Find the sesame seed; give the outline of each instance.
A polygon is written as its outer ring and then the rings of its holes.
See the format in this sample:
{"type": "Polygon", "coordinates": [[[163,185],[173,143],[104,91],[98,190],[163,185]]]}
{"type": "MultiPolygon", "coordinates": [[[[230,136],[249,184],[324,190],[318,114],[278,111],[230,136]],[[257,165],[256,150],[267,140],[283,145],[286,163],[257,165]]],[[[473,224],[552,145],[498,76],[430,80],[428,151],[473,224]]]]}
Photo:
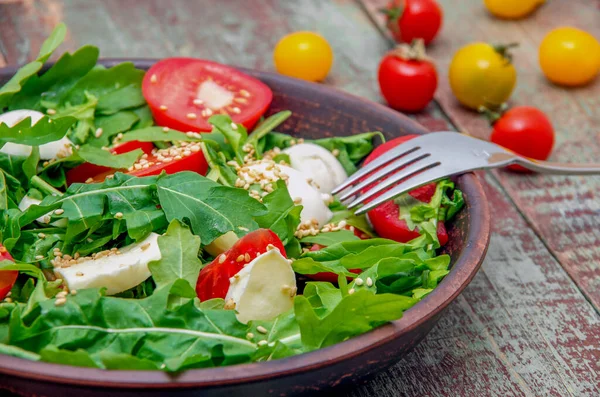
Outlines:
{"type": "Polygon", "coordinates": [[[366,285],[369,287],[371,287],[373,285],[373,281],[371,277],[367,277],[366,281],[366,285]]]}
{"type": "Polygon", "coordinates": [[[218,262],[220,264],[224,263],[226,259],[226,255],[225,254],[221,254],[219,257],[218,262]]]}
{"type": "Polygon", "coordinates": [[[268,252],[269,251],[277,249],[277,250],[279,249],[272,244],[268,244],[266,248],[268,252]]]}
{"type": "Polygon", "coordinates": [[[268,333],[268,330],[264,327],[259,325],[256,329],[259,333],[266,334],[268,333]]]}
{"type": "Polygon", "coordinates": [[[293,298],[296,295],[297,291],[297,287],[293,286],[295,287],[290,288],[289,292],[289,296],[293,298]]]}
{"type": "Polygon", "coordinates": [[[246,99],[242,98],[234,98],[233,101],[237,103],[246,104],[249,102],[246,99]]]}
{"type": "Polygon", "coordinates": [[[339,149],[334,149],[333,148],[332,153],[335,157],[339,156],[340,152],[339,149]]]}
{"type": "Polygon", "coordinates": [[[198,106],[203,104],[204,103],[203,100],[197,98],[193,100],[193,104],[198,106]]]}
{"type": "Polygon", "coordinates": [[[150,79],[151,83],[156,83],[158,79],[156,75],[157,74],[152,74],[150,79]]]}
{"type": "Polygon", "coordinates": [[[64,209],[58,209],[54,211],[54,214],[57,215],[62,215],[64,213],[64,209]]]}
{"type": "Polygon", "coordinates": [[[44,259],[44,256],[42,255],[37,255],[36,254],[35,259],[38,260],[44,259]]]}
{"type": "Polygon", "coordinates": [[[338,225],[339,228],[344,228],[346,225],[347,224],[345,220],[343,220],[339,222],[338,225]]]}
{"type": "Polygon", "coordinates": [[[43,239],[47,236],[43,233],[38,233],[38,237],[41,239],[43,239]]]}
{"type": "Polygon", "coordinates": [[[67,301],[66,298],[59,298],[55,300],[55,306],[60,306],[64,305],[67,301]]]}
{"type": "Polygon", "coordinates": [[[301,197],[297,197],[293,200],[294,204],[298,205],[302,203],[302,199],[301,197]]]}
{"type": "Polygon", "coordinates": [[[77,290],[74,289],[70,291],[71,295],[76,295],[77,294],[77,290]]]}
{"type": "Polygon", "coordinates": [[[237,130],[238,128],[237,124],[233,122],[231,123],[231,127],[233,130],[237,130]]]}
{"type": "Polygon", "coordinates": [[[57,113],[55,109],[47,109],[47,114],[51,115],[55,115],[57,113]]]}
{"type": "Polygon", "coordinates": [[[245,255],[242,254],[240,255],[236,258],[236,262],[241,262],[245,260],[245,255]]]}
{"type": "Polygon", "coordinates": [[[122,212],[118,212],[113,216],[117,219],[121,219],[123,218],[123,214],[122,212]]]}
{"type": "Polygon", "coordinates": [[[250,95],[250,94],[247,90],[243,89],[239,90],[240,95],[241,95],[245,97],[249,97],[250,95]]]}
{"type": "Polygon", "coordinates": [[[207,117],[208,117],[212,115],[213,115],[213,113],[212,109],[209,108],[205,109],[206,118],[207,117]]]}
{"type": "Polygon", "coordinates": [[[241,109],[238,107],[234,107],[233,106],[232,111],[235,114],[239,114],[241,113],[241,109]]]}
{"type": "Polygon", "coordinates": [[[91,177],[85,180],[86,185],[87,184],[91,184],[90,183],[94,182],[94,179],[91,177]]]}
{"type": "Polygon", "coordinates": [[[151,244],[149,243],[147,243],[141,246],[141,250],[144,251],[149,248],[151,244]]]}
{"type": "Polygon", "coordinates": [[[260,346],[264,346],[268,344],[269,343],[265,340],[262,340],[258,342],[257,345],[260,346]]]}
{"type": "Polygon", "coordinates": [[[248,333],[247,333],[246,337],[248,338],[246,339],[250,339],[254,338],[254,334],[250,332],[248,333]]]}
{"type": "Polygon", "coordinates": [[[3,300],[7,303],[11,303],[14,301],[9,297],[7,297],[3,300]]]}
{"type": "Polygon", "coordinates": [[[43,167],[46,167],[50,164],[49,161],[45,161],[42,163],[43,167]]]}
{"type": "Polygon", "coordinates": [[[248,262],[251,260],[250,254],[248,253],[247,252],[244,256],[245,261],[248,262]]]}
{"type": "Polygon", "coordinates": [[[356,289],[352,288],[348,290],[348,294],[350,295],[354,294],[355,290],[356,289]]]}
{"type": "Polygon", "coordinates": [[[80,272],[76,272],[76,276],[84,276],[84,273],[80,272]]]}
{"type": "Polygon", "coordinates": [[[189,119],[196,119],[197,117],[196,113],[189,113],[185,116],[189,119]]]}
{"type": "Polygon", "coordinates": [[[163,127],[163,132],[165,132],[165,133],[170,131],[170,128],[168,127],[163,127]]]}
{"type": "Polygon", "coordinates": [[[165,105],[160,105],[159,109],[163,111],[165,111],[169,108],[165,105]]]}
{"type": "Polygon", "coordinates": [[[355,281],[355,285],[361,286],[361,284],[362,286],[364,282],[363,279],[359,278],[356,278],[355,281]]]}

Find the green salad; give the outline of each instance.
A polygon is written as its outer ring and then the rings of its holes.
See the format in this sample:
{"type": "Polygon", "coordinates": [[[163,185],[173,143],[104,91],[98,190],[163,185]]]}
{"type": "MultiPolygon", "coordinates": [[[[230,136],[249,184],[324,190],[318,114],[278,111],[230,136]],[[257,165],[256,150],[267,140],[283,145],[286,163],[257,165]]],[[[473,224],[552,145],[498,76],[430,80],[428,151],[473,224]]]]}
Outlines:
{"type": "Polygon", "coordinates": [[[402,313],[430,293],[449,271],[450,256],[435,253],[449,239],[444,224],[464,206],[463,196],[449,179],[426,185],[358,217],[330,192],[361,166],[407,138],[398,138],[374,147],[385,138],[378,132],[318,139],[302,139],[302,128],[289,111],[269,111],[273,93],[264,83],[229,66],[192,58],[168,58],[143,71],[128,61],[108,67],[98,63],[99,50],[91,45],[61,56],[54,64],[44,66],[66,35],[66,27],[60,24],[43,44],[37,59],[21,67],[0,91],[0,353],[36,361],[106,369],[154,369],[168,372],[279,359],[330,346],[402,317],[402,313]],[[293,136],[276,130],[301,131],[293,136]]]}

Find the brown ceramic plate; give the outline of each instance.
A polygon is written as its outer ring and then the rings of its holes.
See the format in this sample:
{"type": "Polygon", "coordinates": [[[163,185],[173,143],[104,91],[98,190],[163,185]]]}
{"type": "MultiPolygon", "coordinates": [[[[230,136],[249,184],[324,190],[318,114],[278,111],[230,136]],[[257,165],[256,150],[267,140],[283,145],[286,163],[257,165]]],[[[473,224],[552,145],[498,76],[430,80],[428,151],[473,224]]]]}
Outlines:
{"type": "MultiPolygon", "coordinates": [[[[109,371],[36,362],[0,355],[0,386],[22,395],[64,396],[69,395],[100,396],[137,396],[141,391],[146,395],[195,395],[212,396],[232,394],[237,395],[289,395],[326,389],[361,378],[392,365],[424,338],[452,300],[456,298],[472,279],[483,261],[489,241],[490,218],[487,201],[480,183],[474,174],[466,174],[457,179],[458,187],[464,192],[467,206],[448,227],[450,242],[443,250],[452,256],[452,270],[431,294],[405,313],[403,318],[345,342],[306,354],[275,361],[187,371],[174,375],[156,371],[109,371]]],[[[323,86],[270,73],[245,70],[270,86],[275,95],[269,113],[290,109],[294,114],[280,130],[300,137],[315,138],[334,136],[342,136],[376,130],[383,132],[389,138],[409,134],[421,134],[426,132],[424,128],[403,115],[378,104],[323,86]]],[[[14,75],[15,69],[1,69],[0,84],[14,75]]],[[[137,66],[146,70],[154,60],[134,60],[137,66]]],[[[103,60],[108,67],[124,60],[103,60]]]]}

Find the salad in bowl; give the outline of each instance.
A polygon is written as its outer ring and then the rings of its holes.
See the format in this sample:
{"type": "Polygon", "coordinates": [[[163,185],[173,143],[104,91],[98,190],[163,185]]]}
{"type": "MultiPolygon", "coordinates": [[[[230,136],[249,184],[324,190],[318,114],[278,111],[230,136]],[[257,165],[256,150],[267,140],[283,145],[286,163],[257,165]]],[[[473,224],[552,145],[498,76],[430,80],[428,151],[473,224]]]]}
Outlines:
{"type": "Polygon", "coordinates": [[[292,112],[268,112],[273,95],[268,85],[236,69],[209,61],[187,58],[162,59],[145,72],[127,61],[108,68],[98,63],[98,49],[90,45],[63,55],[45,71],[42,67],[65,36],[65,27],[60,24],[42,47],[37,59],[21,68],[0,90],[0,353],[38,361],[106,369],[154,369],[168,372],[279,359],[331,346],[401,317],[403,313],[429,294],[449,271],[450,257],[436,252],[449,241],[444,224],[465,205],[462,194],[449,179],[425,185],[358,217],[330,192],[361,166],[411,137],[407,136],[384,142],[381,132],[309,140],[277,132],[292,112]]]}

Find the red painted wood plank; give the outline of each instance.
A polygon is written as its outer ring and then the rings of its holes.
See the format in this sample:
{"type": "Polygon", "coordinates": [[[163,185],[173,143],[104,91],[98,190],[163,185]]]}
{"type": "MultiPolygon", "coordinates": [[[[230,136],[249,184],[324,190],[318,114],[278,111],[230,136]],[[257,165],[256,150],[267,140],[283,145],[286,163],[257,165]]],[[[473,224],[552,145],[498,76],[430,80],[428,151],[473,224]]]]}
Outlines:
{"type": "MultiPolygon", "coordinates": [[[[355,396],[444,395],[480,396],[485,395],[592,395],[600,393],[600,386],[594,374],[600,372],[598,329],[600,320],[559,265],[531,230],[493,178],[487,176],[486,188],[496,221],[489,253],[481,271],[424,342],[400,364],[363,386],[357,387],[347,393],[355,396]]],[[[42,23],[41,32],[30,27],[29,21],[41,20],[43,12],[51,5],[70,28],[69,50],[86,43],[98,44],[104,56],[131,56],[154,57],[180,55],[204,57],[243,66],[272,70],[271,51],[278,38],[292,30],[308,29],[320,31],[332,43],[336,56],[334,67],[327,83],[373,100],[380,100],[375,76],[378,60],[388,47],[355,2],[345,1],[331,2],[305,1],[300,8],[297,2],[253,1],[251,7],[244,1],[219,2],[219,7],[211,7],[212,2],[155,1],[130,1],[127,8],[117,1],[48,1],[35,4],[29,13],[12,12],[5,22],[17,27],[16,41],[10,43],[12,58],[33,56],[37,49],[25,43],[40,42],[51,29],[52,23],[42,23]]],[[[450,128],[439,107],[434,104],[425,113],[415,117],[433,130],[450,128]]],[[[0,44],[6,45],[1,35],[0,44]]]]}
{"type": "MultiPolygon", "coordinates": [[[[476,114],[460,106],[454,98],[448,85],[447,70],[452,56],[458,48],[472,41],[509,42],[517,41],[521,46],[515,50],[515,63],[518,73],[518,84],[510,102],[514,105],[533,105],[545,111],[551,118],[557,134],[556,147],[550,160],[570,162],[597,162],[600,154],[600,105],[600,78],[586,87],[570,89],[554,86],[542,76],[537,59],[537,48],[546,33],[557,26],[570,25],[582,28],[600,39],[600,19],[599,2],[555,0],[543,6],[529,18],[521,21],[506,21],[495,19],[489,15],[480,0],[439,0],[445,11],[445,22],[441,34],[428,53],[436,60],[441,77],[436,99],[458,129],[483,138],[488,138],[490,129],[486,122],[476,114]]],[[[595,307],[600,311],[600,199],[600,180],[595,177],[545,177],[533,175],[520,175],[501,171],[493,173],[514,202],[595,307]]],[[[369,0],[362,2],[375,21],[381,25],[384,19],[375,11],[386,2],[382,0],[369,0]]]]}

